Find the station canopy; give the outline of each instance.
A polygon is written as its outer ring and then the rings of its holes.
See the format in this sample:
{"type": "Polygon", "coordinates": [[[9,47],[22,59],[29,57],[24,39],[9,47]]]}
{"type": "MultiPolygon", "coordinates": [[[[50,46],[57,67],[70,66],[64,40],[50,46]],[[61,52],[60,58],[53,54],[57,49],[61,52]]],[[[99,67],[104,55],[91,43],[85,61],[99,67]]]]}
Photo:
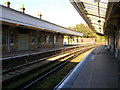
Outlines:
{"type": "Polygon", "coordinates": [[[103,35],[104,35],[103,27],[106,19],[104,18],[106,18],[106,14],[108,5],[108,0],[70,0],[70,1],[75,8],[81,16],[92,30],[97,34],[102,36],[103,35]]]}

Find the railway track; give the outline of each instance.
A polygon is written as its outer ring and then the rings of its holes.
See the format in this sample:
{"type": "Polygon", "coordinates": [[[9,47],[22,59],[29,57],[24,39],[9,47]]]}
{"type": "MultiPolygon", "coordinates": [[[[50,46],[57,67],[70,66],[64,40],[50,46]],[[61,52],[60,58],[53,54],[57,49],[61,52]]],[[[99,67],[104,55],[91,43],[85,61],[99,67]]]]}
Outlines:
{"type": "MultiPolygon", "coordinates": [[[[25,67],[29,66],[36,63],[41,62],[54,57],[62,55],[66,53],[74,51],[76,49],[81,49],[83,47],[76,47],[78,48],[73,48],[69,50],[66,51],[66,49],[61,51],[61,52],[54,55],[49,56],[44,58],[32,61],[33,62],[26,63],[22,65],[14,67],[9,69],[10,68],[6,69],[3,69],[2,74],[5,74],[19,69],[25,67]]],[[[34,57],[34,56],[33,55],[33,57],[34,57]]],[[[11,62],[11,64],[12,64],[12,63],[11,62]]]]}
{"type": "Polygon", "coordinates": [[[44,58],[44,60],[40,60],[40,62],[35,61],[33,66],[33,63],[30,63],[30,64],[23,67],[21,65],[21,69],[20,67],[15,70],[12,71],[12,70],[4,72],[3,77],[5,73],[7,73],[6,75],[7,77],[9,72],[10,75],[13,75],[11,79],[4,80],[3,84],[3,88],[8,88],[25,89],[31,87],[31,85],[32,85],[38,81],[42,79],[51,73],[63,66],[71,60],[79,55],[79,54],[84,52],[92,48],[94,47],[91,47],[91,48],[83,49],[77,48],[76,50],[72,50],[65,53],[59,54],[59,56],[56,55],[56,56],[48,58],[44,58]],[[11,82],[12,80],[12,84],[10,84],[8,85],[9,80],[11,82]],[[14,76],[16,72],[16,74],[19,73],[19,75],[14,76]],[[15,81],[18,80],[17,82],[15,81]],[[20,79],[20,83],[19,81],[20,79]],[[26,77],[28,78],[25,78],[26,77]]]}
{"type": "MultiPolygon", "coordinates": [[[[3,78],[3,86],[6,82],[7,83],[12,80],[13,80],[18,77],[22,75],[23,74],[31,72],[31,71],[36,69],[37,71],[38,68],[42,68],[50,64],[51,63],[55,62],[56,61],[57,61],[57,59],[55,60],[48,60],[48,59],[58,56],[62,55],[66,53],[74,51],[74,49],[79,49],[82,47],[76,47],[78,48],[74,48],[66,51],[62,51],[61,54],[59,53],[55,55],[44,58],[31,62],[30,62],[26,64],[21,65],[11,69],[5,70],[2,72],[3,78]]],[[[58,59],[60,59],[59,57],[58,59]]]]}
{"type": "Polygon", "coordinates": [[[84,46],[73,46],[71,47],[65,47],[57,49],[45,51],[38,52],[29,54],[14,56],[12,57],[2,58],[2,68],[3,72],[9,69],[10,69],[14,68],[18,66],[18,67],[24,64],[29,64],[27,63],[33,62],[40,59],[51,56],[58,54],[63,53],[66,51],[68,51],[76,48],[80,48],[81,47],[82,48],[84,46]]]}

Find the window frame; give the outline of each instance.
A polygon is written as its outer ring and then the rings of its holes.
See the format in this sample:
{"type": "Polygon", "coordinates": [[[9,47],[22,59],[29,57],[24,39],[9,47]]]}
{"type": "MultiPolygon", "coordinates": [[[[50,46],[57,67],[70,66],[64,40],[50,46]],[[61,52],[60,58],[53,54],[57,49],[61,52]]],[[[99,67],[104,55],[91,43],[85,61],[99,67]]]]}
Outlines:
{"type": "Polygon", "coordinates": [[[54,43],[57,43],[57,37],[58,36],[54,35],[54,43]]]}
{"type": "Polygon", "coordinates": [[[46,43],[49,44],[50,42],[50,38],[49,34],[46,38],[46,43]]]}
{"type": "Polygon", "coordinates": [[[52,44],[52,35],[50,35],[50,42],[48,43],[52,44]]]}
{"type": "Polygon", "coordinates": [[[43,35],[43,44],[45,44],[45,41],[46,37],[47,36],[43,35]]]}
{"type": "Polygon", "coordinates": [[[35,36],[36,35],[32,34],[32,44],[35,44],[35,36]]]}
{"type": "Polygon", "coordinates": [[[13,31],[11,32],[9,33],[9,39],[10,45],[14,45],[14,33],[13,31]],[[13,40],[13,43],[11,43],[11,39],[13,40]],[[13,34],[12,38],[11,36],[11,33],[13,34]]]}

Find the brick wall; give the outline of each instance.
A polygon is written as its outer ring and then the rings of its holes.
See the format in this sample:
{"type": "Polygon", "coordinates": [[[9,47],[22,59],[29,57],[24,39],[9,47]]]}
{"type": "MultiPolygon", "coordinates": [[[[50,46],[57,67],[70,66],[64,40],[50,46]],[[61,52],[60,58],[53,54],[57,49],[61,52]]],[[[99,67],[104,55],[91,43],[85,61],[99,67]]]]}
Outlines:
{"type": "Polygon", "coordinates": [[[95,38],[82,38],[78,37],[77,39],[77,37],[71,40],[69,40],[69,44],[82,44],[91,43],[95,43],[95,38]]]}
{"type": "Polygon", "coordinates": [[[54,47],[59,47],[63,46],[63,35],[57,34],[56,37],[57,37],[57,41],[54,45],[54,47]]]}
{"type": "Polygon", "coordinates": [[[95,38],[80,38],[79,42],[80,40],[80,43],[95,43],[95,38]]]}
{"type": "Polygon", "coordinates": [[[21,30],[22,30],[23,33],[24,31],[28,30],[29,38],[29,48],[30,50],[40,48],[49,48],[53,47],[53,43],[54,45],[54,47],[59,47],[63,46],[63,35],[59,34],[52,34],[54,33],[40,31],[29,29],[24,28],[16,27],[11,26],[3,25],[2,32],[6,32],[6,45],[2,46],[3,53],[6,52],[10,51],[8,49],[8,29],[9,31],[10,32],[14,32],[14,44],[10,45],[10,44],[9,42],[9,47],[11,52],[18,51],[18,36],[20,32],[18,31],[21,30]],[[37,46],[38,35],[39,37],[40,35],[40,47],[37,46]],[[57,39],[57,41],[55,44],[53,40],[54,36],[54,35],[56,35],[57,39]],[[48,36],[50,40],[48,42],[48,36]],[[33,41],[33,36],[34,38],[34,44],[33,41]],[[44,44],[43,42],[44,39],[44,44]]]}
{"type": "Polygon", "coordinates": [[[2,26],[2,33],[4,33],[5,32],[6,33],[6,45],[4,45],[2,46],[2,52],[4,53],[4,52],[9,52],[10,51],[10,52],[16,51],[18,47],[18,31],[17,28],[11,26],[4,25],[2,26]],[[14,43],[12,44],[10,43],[10,38],[8,38],[8,32],[9,32],[9,37],[11,32],[13,32],[14,33],[14,39],[13,40],[14,43]],[[8,43],[8,39],[9,39],[9,43],[8,43]],[[10,30],[8,31],[8,30],[10,30]],[[8,47],[9,46],[9,48],[8,47]]]}

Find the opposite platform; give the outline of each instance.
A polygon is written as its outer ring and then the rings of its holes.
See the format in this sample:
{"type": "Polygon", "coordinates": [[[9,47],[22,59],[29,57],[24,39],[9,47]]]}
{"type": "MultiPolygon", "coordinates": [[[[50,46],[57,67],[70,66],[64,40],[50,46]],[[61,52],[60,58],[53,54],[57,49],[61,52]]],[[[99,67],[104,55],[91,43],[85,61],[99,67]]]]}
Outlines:
{"type": "Polygon", "coordinates": [[[3,60],[15,58],[22,57],[26,56],[39,54],[49,52],[62,50],[67,49],[78,47],[82,46],[81,47],[83,46],[81,45],[74,45],[72,46],[66,46],[58,47],[48,48],[50,47],[46,48],[41,49],[43,48],[39,49],[29,50],[27,50],[15,52],[10,52],[4,53],[2,54],[2,58],[0,58],[0,60],[3,60]]]}
{"type": "Polygon", "coordinates": [[[100,46],[96,48],[88,55],[87,56],[87,57],[80,62],[72,71],[68,77],[58,86],[56,87],[57,89],[72,88],[70,89],[75,88],[118,88],[118,59],[114,57],[114,54],[109,51],[105,49],[105,46],[100,46]]]}

